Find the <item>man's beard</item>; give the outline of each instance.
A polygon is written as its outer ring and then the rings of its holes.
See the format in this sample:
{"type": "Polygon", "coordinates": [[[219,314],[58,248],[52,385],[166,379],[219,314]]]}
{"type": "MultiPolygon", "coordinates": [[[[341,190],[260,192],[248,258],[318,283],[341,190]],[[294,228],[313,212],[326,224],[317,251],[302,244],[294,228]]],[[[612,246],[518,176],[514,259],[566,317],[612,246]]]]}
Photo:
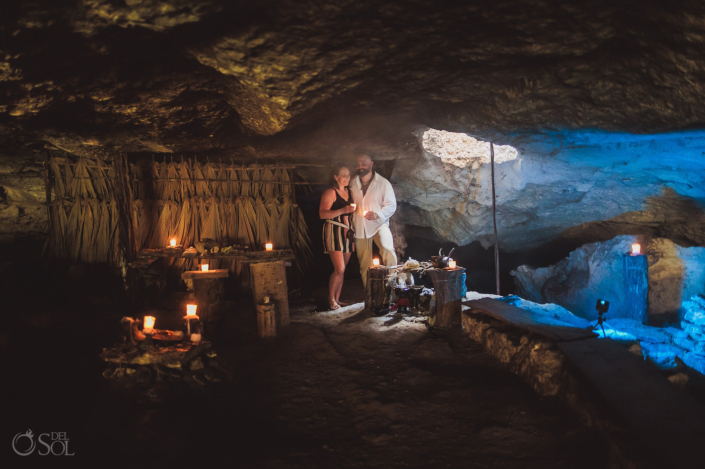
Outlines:
{"type": "Polygon", "coordinates": [[[367,175],[371,172],[371,168],[366,168],[368,169],[363,168],[359,168],[358,170],[357,168],[357,172],[360,177],[363,177],[367,175]]]}

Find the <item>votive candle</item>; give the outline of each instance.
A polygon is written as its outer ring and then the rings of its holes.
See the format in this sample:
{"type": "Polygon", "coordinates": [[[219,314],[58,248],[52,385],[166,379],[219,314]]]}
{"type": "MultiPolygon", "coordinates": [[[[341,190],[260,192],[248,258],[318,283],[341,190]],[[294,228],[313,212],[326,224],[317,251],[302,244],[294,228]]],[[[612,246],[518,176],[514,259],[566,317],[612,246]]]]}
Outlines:
{"type": "Polygon", "coordinates": [[[203,264],[201,265],[201,269],[203,272],[207,272],[209,269],[209,265],[207,264],[203,264]]]}
{"type": "Polygon", "coordinates": [[[265,246],[265,250],[268,251],[272,251],[273,249],[273,244],[271,243],[266,243],[265,246]]]}
{"type": "Polygon", "coordinates": [[[175,247],[176,245],[176,241],[175,239],[171,239],[170,241],[170,245],[171,247],[175,247]]]}
{"type": "Polygon", "coordinates": [[[374,266],[379,266],[380,264],[380,262],[378,258],[374,258],[372,264],[374,266]]]}
{"type": "Polygon", "coordinates": [[[188,304],[187,307],[187,316],[194,317],[192,316],[196,316],[197,306],[198,305],[192,304],[188,304]]]}
{"type": "Polygon", "coordinates": [[[641,247],[640,244],[633,244],[632,247],[632,255],[640,255],[641,251],[641,247]]]}
{"type": "Polygon", "coordinates": [[[155,321],[155,317],[149,316],[145,316],[144,318],[144,322],[143,333],[149,334],[153,333],[155,321]]]}
{"type": "Polygon", "coordinates": [[[456,261],[452,259],[449,259],[448,266],[448,267],[452,269],[456,268],[456,261]]]}
{"type": "Polygon", "coordinates": [[[356,210],[357,205],[355,204],[357,203],[351,203],[350,205],[354,211],[355,210],[356,210]]]}

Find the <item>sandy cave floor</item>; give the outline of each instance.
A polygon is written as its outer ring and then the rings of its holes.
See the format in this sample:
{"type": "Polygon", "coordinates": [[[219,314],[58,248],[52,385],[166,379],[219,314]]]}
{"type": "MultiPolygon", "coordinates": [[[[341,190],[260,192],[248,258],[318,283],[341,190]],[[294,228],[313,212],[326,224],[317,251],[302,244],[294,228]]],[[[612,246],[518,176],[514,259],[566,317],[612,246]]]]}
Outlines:
{"type": "MultiPolygon", "coordinates": [[[[67,341],[72,330],[35,333],[25,339],[37,344],[16,355],[7,371],[14,380],[3,392],[5,441],[19,431],[66,431],[72,443],[77,467],[107,460],[134,463],[136,468],[151,461],[182,467],[185,463],[235,463],[237,467],[300,468],[363,467],[412,467],[595,468],[608,466],[607,447],[597,430],[585,427],[569,409],[554,399],[542,398],[475,343],[459,334],[441,335],[420,323],[402,321],[387,327],[354,305],[336,313],[315,313],[312,305],[292,309],[292,324],[274,340],[257,339],[252,309],[242,308],[227,318],[220,334],[212,339],[219,356],[230,366],[236,378],[231,382],[199,384],[194,381],[172,380],[139,383],[132,380],[103,380],[103,363],[96,359],[111,325],[97,320],[88,326],[95,331],[67,341]]],[[[41,463],[40,458],[23,458],[16,467],[41,463]]],[[[357,290],[347,296],[360,298],[357,290]]]]}

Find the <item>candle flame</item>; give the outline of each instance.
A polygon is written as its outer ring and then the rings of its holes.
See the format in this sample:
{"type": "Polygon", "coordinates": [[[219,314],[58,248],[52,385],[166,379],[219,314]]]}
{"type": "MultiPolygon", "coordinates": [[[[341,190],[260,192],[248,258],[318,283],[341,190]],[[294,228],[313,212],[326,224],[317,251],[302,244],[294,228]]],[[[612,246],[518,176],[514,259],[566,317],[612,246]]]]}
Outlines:
{"type": "Polygon", "coordinates": [[[207,264],[202,264],[201,266],[201,270],[204,272],[208,271],[209,269],[209,265],[207,264]]]}
{"type": "Polygon", "coordinates": [[[455,260],[451,259],[449,259],[448,266],[450,268],[456,268],[457,264],[455,260]]]}
{"type": "Polygon", "coordinates": [[[176,239],[171,239],[170,241],[170,245],[171,247],[175,247],[176,245],[176,239]]]}
{"type": "Polygon", "coordinates": [[[144,329],[151,329],[154,327],[155,321],[155,317],[149,316],[145,316],[144,319],[144,329]]]}
{"type": "Polygon", "coordinates": [[[632,254],[635,255],[639,255],[641,252],[641,248],[640,244],[633,244],[632,247],[632,254]]]}
{"type": "Polygon", "coordinates": [[[197,305],[193,304],[188,304],[187,307],[187,316],[194,316],[196,315],[197,305]]]}
{"type": "Polygon", "coordinates": [[[380,260],[378,258],[374,258],[373,261],[373,266],[378,266],[380,264],[380,260]]]}
{"type": "Polygon", "coordinates": [[[273,249],[273,244],[271,243],[266,243],[265,246],[265,250],[268,251],[272,251],[273,249]]]}

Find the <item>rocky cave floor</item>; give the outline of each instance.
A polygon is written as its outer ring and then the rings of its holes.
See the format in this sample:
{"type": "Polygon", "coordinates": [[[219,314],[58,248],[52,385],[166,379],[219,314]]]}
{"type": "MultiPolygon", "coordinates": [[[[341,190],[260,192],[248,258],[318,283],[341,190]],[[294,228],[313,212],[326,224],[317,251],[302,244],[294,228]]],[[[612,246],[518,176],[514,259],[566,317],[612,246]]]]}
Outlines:
{"type": "MultiPolygon", "coordinates": [[[[105,379],[98,353],[114,337],[120,312],[95,314],[115,307],[105,300],[99,309],[63,325],[17,329],[7,346],[3,392],[3,441],[10,441],[16,432],[66,431],[77,462],[122,462],[139,467],[148,460],[161,466],[221,462],[233,463],[240,467],[298,468],[329,467],[414,467],[593,468],[609,466],[608,449],[597,430],[584,426],[569,409],[554,399],[540,397],[477,344],[460,334],[439,335],[422,324],[404,321],[388,326],[363,312],[315,313],[310,305],[292,309],[292,324],[275,339],[263,341],[256,337],[253,310],[236,306],[212,338],[217,355],[233,370],[233,381],[201,384],[193,380],[166,380],[105,379]]],[[[362,295],[360,283],[348,282],[342,297],[359,301],[362,295]]],[[[39,457],[20,459],[11,454],[18,466],[46,463],[39,457]]]]}

